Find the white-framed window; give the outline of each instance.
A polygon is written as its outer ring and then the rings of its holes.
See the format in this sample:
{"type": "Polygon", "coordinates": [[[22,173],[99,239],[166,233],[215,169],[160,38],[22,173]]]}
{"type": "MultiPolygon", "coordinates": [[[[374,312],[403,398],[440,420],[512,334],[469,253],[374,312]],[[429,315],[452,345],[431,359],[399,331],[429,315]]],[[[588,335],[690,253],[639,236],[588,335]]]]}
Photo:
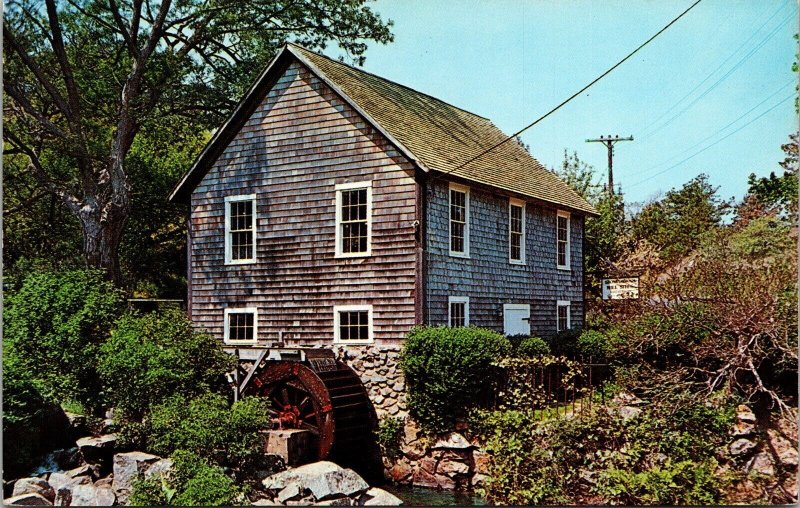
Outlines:
{"type": "Polygon", "coordinates": [[[224,313],[224,342],[227,344],[252,344],[257,342],[258,332],[258,312],[256,307],[244,307],[242,308],[225,308],[224,313]]]}
{"type": "Polygon", "coordinates": [[[570,270],[570,212],[558,210],[556,218],[556,227],[557,269],[570,270]]]}
{"type": "Polygon", "coordinates": [[[335,204],[336,208],[336,244],[335,253],[336,257],[363,257],[371,255],[372,196],[371,181],[338,184],[335,186],[336,194],[335,204]]]}
{"type": "Polygon", "coordinates": [[[373,309],[371,305],[348,305],[346,306],[334,306],[334,342],[345,344],[365,344],[374,342],[373,327],[373,309]]]}
{"type": "Polygon", "coordinates": [[[557,300],[557,316],[556,331],[559,332],[571,329],[571,301],[557,300]]]}
{"type": "Polygon", "coordinates": [[[525,218],[526,206],[524,201],[511,198],[509,202],[509,261],[513,264],[525,264],[525,218]]]}
{"type": "Polygon", "coordinates": [[[469,188],[451,183],[449,187],[449,196],[448,200],[449,208],[449,252],[451,256],[464,257],[469,257],[469,188]]]}
{"type": "Polygon", "coordinates": [[[448,297],[448,326],[453,327],[464,327],[469,326],[469,297],[453,296],[448,297]]]}
{"type": "Polygon", "coordinates": [[[256,259],[256,231],[257,219],[255,194],[229,196],[225,198],[225,264],[241,264],[254,263],[256,259]]]}

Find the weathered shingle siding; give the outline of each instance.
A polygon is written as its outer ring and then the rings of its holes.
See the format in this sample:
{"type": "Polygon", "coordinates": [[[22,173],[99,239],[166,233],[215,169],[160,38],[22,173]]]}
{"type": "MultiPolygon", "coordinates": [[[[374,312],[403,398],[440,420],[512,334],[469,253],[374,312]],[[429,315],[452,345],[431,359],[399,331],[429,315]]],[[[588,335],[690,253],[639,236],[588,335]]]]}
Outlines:
{"type": "Polygon", "coordinates": [[[263,343],[277,340],[279,330],[290,343],[333,342],[333,305],[373,304],[375,341],[388,343],[400,340],[415,323],[415,186],[413,166],[398,154],[386,139],[308,70],[295,61],[287,70],[197,187],[191,196],[191,319],[222,340],[224,307],[257,306],[259,313],[258,339],[263,343]],[[335,260],[335,183],[372,180],[372,257],[335,260]],[[224,265],[224,198],[228,195],[257,193],[257,264],[230,266],[224,265]]]}
{"type": "Polygon", "coordinates": [[[571,300],[572,327],[581,327],[583,315],[583,291],[582,242],[583,216],[573,213],[570,221],[571,271],[558,270],[556,266],[556,209],[538,206],[528,202],[526,206],[526,265],[517,265],[509,263],[508,242],[508,198],[471,188],[469,204],[470,239],[470,258],[466,259],[449,256],[449,223],[448,202],[449,182],[440,179],[428,190],[427,227],[427,287],[426,322],[436,325],[446,323],[448,312],[447,306],[448,296],[469,296],[470,325],[486,327],[503,332],[502,304],[531,304],[531,333],[545,337],[552,336],[556,329],[556,300],[571,300]]]}

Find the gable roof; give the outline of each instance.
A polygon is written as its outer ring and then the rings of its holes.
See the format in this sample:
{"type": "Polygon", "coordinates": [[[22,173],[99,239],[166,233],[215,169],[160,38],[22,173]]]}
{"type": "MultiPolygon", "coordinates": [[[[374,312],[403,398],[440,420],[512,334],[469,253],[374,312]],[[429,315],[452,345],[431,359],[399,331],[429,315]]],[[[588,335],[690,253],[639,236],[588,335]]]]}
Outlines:
{"type": "Polygon", "coordinates": [[[287,44],[248,92],[226,123],[220,128],[170,196],[170,200],[185,201],[221,152],[232,139],[294,57],[307,67],[361,114],[409,159],[426,172],[445,173],[470,181],[497,188],[593,215],[597,213],[592,206],[571,189],[568,185],[542,165],[513,139],[468,163],[463,163],[508,137],[487,119],[420,92],[313,52],[293,44],[287,44]]]}

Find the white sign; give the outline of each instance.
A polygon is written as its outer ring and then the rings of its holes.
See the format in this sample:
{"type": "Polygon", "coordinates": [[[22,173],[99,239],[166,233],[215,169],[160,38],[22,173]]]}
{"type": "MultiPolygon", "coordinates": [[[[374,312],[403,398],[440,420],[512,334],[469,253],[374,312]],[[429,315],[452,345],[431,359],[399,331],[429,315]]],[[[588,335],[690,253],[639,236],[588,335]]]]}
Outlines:
{"type": "Polygon", "coordinates": [[[602,296],[603,300],[630,299],[639,299],[639,281],[638,277],[632,277],[630,278],[615,278],[602,280],[602,296]]]}

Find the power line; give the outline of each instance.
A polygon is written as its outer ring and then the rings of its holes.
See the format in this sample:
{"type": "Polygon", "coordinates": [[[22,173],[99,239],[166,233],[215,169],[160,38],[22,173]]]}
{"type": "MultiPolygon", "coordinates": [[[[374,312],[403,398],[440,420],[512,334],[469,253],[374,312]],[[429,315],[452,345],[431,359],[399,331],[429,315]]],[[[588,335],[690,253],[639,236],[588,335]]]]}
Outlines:
{"type": "MultiPolygon", "coordinates": [[[[442,173],[440,176],[444,176],[464,167],[489,152],[493,150],[519,135],[537,124],[555,112],[599,81],[625,62],[674,24],[691,10],[699,4],[702,0],[697,0],[656,33],[618,62],[589,83],[543,115],[538,118],[534,121],[518,131],[492,146],[484,150],[468,160],[452,169],[442,173]]],[[[432,180],[436,179],[435,175],[432,180]]]]}
{"type": "Polygon", "coordinates": [[[746,45],[750,43],[765,26],[784,8],[786,4],[782,4],[755,30],[751,32],[751,36],[747,39],[721,63],[691,90],[654,120],[650,122],[639,131],[641,135],[645,135],[650,128],[656,124],[663,118],[689,97],[724,66],[730,60],[740,52],[746,45]]]}
{"type": "Polygon", "coordinates": [[[701,153],[715,146],[726,139],[740,131],[787,101],[795,97],[795,92],[780,101],[745,124],[711,144],[696,152],[690,156],[671,166],[651,176],[629,185],[627,187],[633,187],[650,180],[676,167],[677,167],[690,160],[701,153]]]}
{"type": "Polygon", "coordinates": [[[656,133],[671,123],[692,107],[699,101],[706,96],[731,75],[745,62],[762,47],[790,20],[794,17],[794,11],[777,26],[757,45],[746,54],[735,65],[684,108],[654,129],[642,136],[641,140],[644,141],[650,138],[656,133]]]}
{"type": "Polygon", "coordinates": [[[796,80],[793,78],[787,82],[757,104],[750,108],[750,109],[710,135],[702,139],[693,145],[658,163],[644,170],[639,172],[639,174],[647,174],[652,170],[664,165],[699,146],[710,139],[713,138],[748,115],[753,111],[789,86],[796,84],[796,80]]]}

